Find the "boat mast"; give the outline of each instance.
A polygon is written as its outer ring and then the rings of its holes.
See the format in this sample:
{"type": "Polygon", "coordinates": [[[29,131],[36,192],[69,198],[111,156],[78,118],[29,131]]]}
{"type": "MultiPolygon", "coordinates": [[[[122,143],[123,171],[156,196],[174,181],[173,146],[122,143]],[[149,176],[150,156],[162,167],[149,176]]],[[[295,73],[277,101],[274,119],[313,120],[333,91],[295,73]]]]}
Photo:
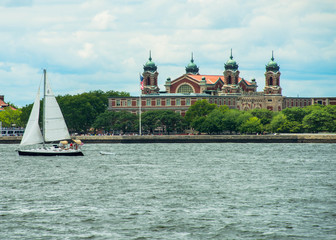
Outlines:
{"type": "Polygon", "coordinates": [[[43,128],[42,126],[43,141],[43,145],[45,149],[45,122],[46,106],[46,87],[47,89],[46,84],[46,69],[43,69],[44,81],[44,86],[43,103],[43,109],[42,124],[43,128]]]}

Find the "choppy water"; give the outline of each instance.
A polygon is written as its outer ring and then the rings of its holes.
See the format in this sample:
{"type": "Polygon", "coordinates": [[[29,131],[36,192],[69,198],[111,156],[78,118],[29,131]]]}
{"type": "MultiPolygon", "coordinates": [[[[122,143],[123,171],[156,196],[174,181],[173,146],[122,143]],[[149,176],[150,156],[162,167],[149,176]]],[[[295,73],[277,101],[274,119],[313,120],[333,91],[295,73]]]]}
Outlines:
{"type": "Polygon", "coordinates": [[[27,157],[19,156],[14,151],[17,145],[0,145],[0,239],[206,239],[336,239],[336,144],[229,144],[84,144],[85,157],[27,157]],[[100,150],[114,153],[114,155],[99,155],[100,150]]]}

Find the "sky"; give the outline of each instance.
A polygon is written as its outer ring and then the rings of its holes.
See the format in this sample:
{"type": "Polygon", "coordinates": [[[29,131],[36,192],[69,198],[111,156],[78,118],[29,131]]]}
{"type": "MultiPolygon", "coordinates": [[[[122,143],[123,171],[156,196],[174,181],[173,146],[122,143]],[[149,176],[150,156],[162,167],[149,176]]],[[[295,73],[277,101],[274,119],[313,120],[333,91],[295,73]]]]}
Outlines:
{"type": "Polygon", "coordinates": [[[49,79],[55,95],[73,95],[95,90],[104,90],[125,91],[135,96],[139,96],[139,74],[143,72],[143,66],[148,60],[150,51],[159,73],[159,86],[161,91],[165,90],[164,84],[167,78],[174,79],[183,75],[193,53],[195,63],[199,66],[201,75],[223,75],[224,65],[229,58],[231,48],[235,59],[239,65],[240,77],[247,80],[256,79],[259,91],[263,90],[265,83],[265,65],[270,61],[273,50],[275,60],[280,66],[281,77],[280,83],[283,95],[289,97],[336,97],[336,0],[283,0],[279,1],[257,0],[252,1],[242,0],[77,0],[0,0],[0,95],[4,95],[6,101],[22,107],[33,102],[42,76],[43,68],[47,69],[49,79]]]}

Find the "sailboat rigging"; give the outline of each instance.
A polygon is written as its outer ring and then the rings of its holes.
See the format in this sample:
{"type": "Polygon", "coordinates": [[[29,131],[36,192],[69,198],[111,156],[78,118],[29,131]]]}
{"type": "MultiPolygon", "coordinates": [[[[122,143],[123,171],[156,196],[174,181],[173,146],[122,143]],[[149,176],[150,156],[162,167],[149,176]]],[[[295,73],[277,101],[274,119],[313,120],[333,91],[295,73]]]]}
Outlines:
{"type": "Polygon", "coordinates": [[[40,86],[39,86],[37,95],[24,133],[20,144],[20,148],[18,151],[19,155],[31,155],[36,156],[40,155],[45,156],[54,156],[58,155],[71,156],[83,156],[83,153],[80,148],[82,144],[80,140],[72,140],[75,142],[69,148],[66,140],[71,140],[71,138],[62,113],[54,95],[50,87],[47,77],[46,70],[43,70],[44,80],[44,89],[42,127],[42,134],[39,125],[40,99],[40,86]],[[33,145],[36,144],[44,144],[40,147],[31,149],[24,149],[24,146],[33,145]],[[50,143],[61,140],[60,145],[47,146],[46,143],[50,143]]]}

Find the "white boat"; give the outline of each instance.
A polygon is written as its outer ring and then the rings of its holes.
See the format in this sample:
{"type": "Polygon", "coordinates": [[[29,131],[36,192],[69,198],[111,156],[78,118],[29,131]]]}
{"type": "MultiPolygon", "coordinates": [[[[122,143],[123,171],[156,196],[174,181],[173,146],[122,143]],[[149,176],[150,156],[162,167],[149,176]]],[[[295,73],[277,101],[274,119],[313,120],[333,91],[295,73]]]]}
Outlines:
{"type": "Polygon", "coordinates": [[[72,140],[75,142],[68,145],[68,141],[61,141],[64,140],[71,140],[70,135],[59,106],[47,80],[46,71],[44,69],[44,89],[43,112],[43,116],[42,121],[43,125],[42,134],[39,125],[40,99],[40,87],[38,88],[38,92],[25,130],[18,151],[19,155],[42,156],[83,156],[82,150],[80,149],[81,145],[80,140],[72,140]],[[60,141],[60,145],[55,145],[47,146],[46,143],[52,143],[60,141]],[[34,148],[26,149],[27,146],[30,146],[38,144],[39,146],[34,148]]]}
{"type": "Polygon", "coordinates": [[[116,154],[112,152],[100,151],[100,154],[103,155],[114,155],[116,154]]]}

